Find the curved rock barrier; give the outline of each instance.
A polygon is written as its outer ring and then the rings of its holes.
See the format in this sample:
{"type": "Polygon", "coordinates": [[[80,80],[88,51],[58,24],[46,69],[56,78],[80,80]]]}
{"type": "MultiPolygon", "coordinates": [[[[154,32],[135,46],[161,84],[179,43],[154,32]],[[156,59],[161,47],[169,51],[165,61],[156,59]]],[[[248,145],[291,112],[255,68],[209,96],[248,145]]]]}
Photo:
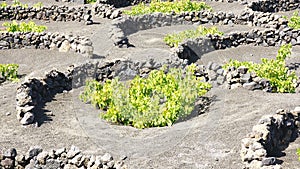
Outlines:
{"type": "Polygon", "coordinates": [[[248,68],[242,66],[238,68],[232,67],[226,72],[225,70],[226,78],[226,79],[228,86],[226,86],[230,89],[241,87],[245,88],[249,90],[262,90],[267,92],[271,92],[272,90],[271,84],[270,84],[269,80],[258,77],[255,73],[250,73],[248,72],[248,68]]]}
{"type": "Polygon", "coordinates": [[[119,46],[128,45],[128,41],[127,36],[142,30],[151,29],[159,27],[176,25],[191,24],[204,24],[209,23],[215,25],[215,24],[226,25],[242,24],[243,25],[258,26],[268,28],[279,29],[283,29],[288,27],[287,25],[288,21],[281,16],[272,13],[268,13],[256,12],[248,9],[239,15],[238,16],[233,13],[226,13],[221,11],[217,12],[202,11],[198,12],[186,12],[179,15],[173,14],[166,14],[160,13],[148,14],[140,16],[125,16],[121,18],[116,19],[112,25],[110,33],[110,36],[114,43],[114,44],[119,46]]]}
{"type": "Polygon", "coordinates": [[[135,5],[142,2],[147,3],[148,3],[152,0],[98,0],[96,1],[100,3],[112,5],[117,8],[122,7],[123,7],[131,5],[135,5]]]}
{"type": "Polygon", "coordinates": [[[251,1],[248,5],[248,7],[255,11],[266,12],[273,12],[284,11],[288,11],[298,9],[300,9],[300,0],[254,0],[256,1],[251,1]]]}
{"type": "Polygon", "coordinates": [[[32,168],[55,168],[57,169],[62,168],[66,169],[77,168],[96,168],[117,169],[126,169],[127,167],[124,162],[126,156],[118,160],[113,158],[112,154],[106,153],[103,155],[86,155],[82,154],[79,148],[75,146],[71,146],[70,149],[65,148],[55,149],[49,151],[45,151],[40,147],[35,146],[30,148],[26,154],[18,154],[16,149],[14,148],[9,149],[2,152],[0,152],[0,168],[10,169],[19,168],[17,169],[32,168]]]}
{"type": "Polygon", "coordinates": [[[252,132],[247,135],[242,141],[241,157],[245,164],[247,169],[261,169],[259,168],[268,169],[279,169],[283,168],[278,164],[277,165],[276,156],[280,155],[280,152],[287,148],[290,142],[294,140],[297,136],[297,133],[300,126],[300,117],[299,119],[300,111],[300,107],[296,107],[295,109],[291,111],[282,109],[276,111],[276,114],[268,115],[263,116],[259,121],[257,125],[253,126],[252,132]]]}
{"type": "Polygon", "coordinates": [[[17,32],[13,33],[7,32],[3,32],[1,33],[0,34],[0,50],[9,49],[35,48],[38,49],[57,49],[61,52],[67,52],[71,50],[83,55],[87,57],[92,57],[93,53],[93,48],[91,40],[89,38],[77,36],[61,34],[56,32],[56,33],[45,32],[41,33],[37,33],[29,32],[25,33],[17,32]]]}
{"type": "MultiPolygon", "coordinates": [[[[58,93],[67,92],[73,88],[77,88],[85,85],[86,79],[95,79],[98,81],[104,81],[107,79],[111,79],[114,77],[119,77],[120,80],[128,80],[133,78],[138,75],[143,77],[147,75],[150,71],[162,67],[162,65],[166,65],[169,67],[185,67],[187,64],[187,62],[176,58],[162,63],[158,63],[151,59],[149,61],[141,62],[134,62],[126,60],[118,60],[103,62],[97,62],[99,61],[92,62],[88,62],[75,66],[70,66],[66,72],[60,72],[56,70],[52,70],[40,78],[29,78],[24,81],[20,85],[17,89],[16,98],[16,104],[17,118],[22,125],[26,125],[34,123],[38,126],[38,122],[35,118],[37,114],[42,114],[43,112],[42,108],[45,103],[51,101],[54,96],[58,93]]],[[[203,75],[198,73],[198,77],[203,75]]]]}
{"type": "Polygon", "coordinates": [[[45,75],[45,77],[40,79],[36,78],[31,78],[27,79],[17,88],[16,99],[16,104],[17,118],[21,124],[25,125],[30,124],[34,122],[36,113],[43,113],[39,111],[44,103],[51,100],[56,93],[60,93],[67,90],[71,90],[71,79],[63,73],[59,72],[54,69],[45,75]]]}
{"type": "Polygon", "coordinates": [[[120,9],[117,8],[112,5],[99,3],[96,2],[93,6],[92,9],[93,13],[97,16],[101,18],[115,19],[116,18],[120,17],[122,13],[120,9]]]}
{"type": "MultiPolygon", "coordinates": [[[[258,77],[255,73],[249,72],[248,73],[248,68],[243,66],[237,68],[233,67],[230,67],[229,70],[224,70],[220,64],[212,62],[209,62],[206,66],[200,65],[198,65],[199,69],[198,71],[201,72],[201,77],[205,77],[205,81],[210,82],[213,86],[214,87],[220,86],[224,88],[231,89],[240,88],[244,88],[248,90],[262,90],[266,92],[272,92],[272,87],[269,80],[262,78],[258,77]]],[[[300,80],[299,80],[295,82],[296,92],[300,92],[300,80]]]]}
{"type": "Polygon", "coordinates": [[[249,31],[245,32],[232,32],[226,35],[221,36],[215,35],[209,35],[203,38],[189,39],[179,44],[179,46],[171,49],[172,56],[178,57],[182,59],[187,59],[191,63],[195,62],[200,59],[202,55],[211,51],[228,48],[235,47],[242,45],[247,45],[251,44],[257,46],[262,46],[266,47],[271,46],[279,46],[290,43],[294,46],[296,45],[300,45],[300,30],[294,30],[288,27],[281,29],[274,29],[270,28],[261,31],[257,29],[253,29],[249,31]]]}
{"type": "Polygon", "coordinates": [[[76,21],[80,22],[83,21],[87,24],[91,24],[93,23],[92,18],[92,14],[91,16],[92,10],[88,7],[86,6],[75,8],[74,7],[62,6],[53,5],[49,7],[42,7],[39,9],[31,7],[25,8],[18,6],[16,7],[8,6],[4,8],[0,8],[0,20],[18,20],[35,19],[42,20],[61,21],[76,21]]]}
{"type": "Polygon", "coordinates": [[[68,2],[73,3],[84,4],[87,2],[84,0],[54,0],[57,2],[68,2]]]}

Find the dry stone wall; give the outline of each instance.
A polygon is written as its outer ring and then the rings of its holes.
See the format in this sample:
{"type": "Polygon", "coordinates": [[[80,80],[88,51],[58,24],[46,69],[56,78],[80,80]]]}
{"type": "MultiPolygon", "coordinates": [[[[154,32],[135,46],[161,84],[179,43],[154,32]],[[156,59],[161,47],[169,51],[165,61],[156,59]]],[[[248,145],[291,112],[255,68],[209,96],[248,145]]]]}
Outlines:
{"type": "Polygon", "coordinates": [[[300,117],[299,119],[300,111],[300,107],[296,107],[295,109],[291,111],[282,109],[277,110],[275,114],[263,116],[259,121],[257,125],[253,126],[252,132],[247,135],[247,137],[242,140],[242,148],[240,153],[241,157],[244,162],[247,169],[281,169],[282,167],[277,163],[276,159],[276,155],[287,148],[290,142],[297,137],[298,130],[300,126],[300,117]]]}
{"type": "Polygon", "coordinates": [[[26,154],[18,154],[16,148],[11,148],[4,151],[0,153],[0,168],[10,169],[14,169],[16,168],[21,169],[28,168],[41,168],[50,169],[48,168],[56,169],[65,168],[63,169],[86,168],[95,168],[118,169],[125,169],[128,167],[124,164],[124,160],[128,157],[124,156],[119,159],[115,159],[111,154],[107,153],[103,155],[87,155],[83,154],[79,148],[75,146],[71,146],[70,149],[64,148],[57,149],[53,149],[48,151],[43,150],[41,147],[36,146],[30,148],[26,154]]]}
{"type": "Polygon", "coordinates": [[[0,33],[0,50],[9,49],[35,48],[38,49],[57,49],[61,52],[67,52],[71,50],[81,54],[87,57],[92,57],[93,53],[93,48],[91,40],[89,38],[77,36],[46,32],[40,33],[34,33],[30,32],[24,33],[19,32],[11,33],[7,32],[4,32],[0,33]]]}
{"type": "Polygon", "coordinates": [[[86,0],[56,0],[54,1],[61,2],[68,2],[81,4],[85,4],[86,2],[86,0]]]}
{"type": "MultiPolygon", "coordinates": [[[[77,88],[85,85],[85,81],[89,79],[95,79],[99,81],[104,81],[108,79],[112,79],[114,77],[118,77],[122,80],[128,80],[133,78],[138,75],[144,77],[152,70],[160,68],[164,64],[170,67],[184,67],[188,64],[186,60],[181,60],[177,58],[174,58],[162,63],[156,63],[153,59],[149,59],[149,61],[141,62],[134,62],[126,60],[118,60],[103,62],[88,62],[78,65],[69,67],[67,72],[63,73],[56,70],[53,70],[45,74],[45,76],[40,78],[29,78],[24,81],[17,89],[16,98],[16,102],[17,118],[22,125],[26,125],[36,123],[37,127],[38,126],[37,122],[35,118],[37,113],[42,113],[41,107],[47,102],[52,100],[52,99],[55,94],[65,92],[70,90],[73,88],[77,88]]],[[[198,77],[203,75],[198,73],[198,77]]]]}
{"type": "Polygon", "coordinates": [[[98,17],[103,18],[114,19],[120,17],[122,13],[120,9],[117,8],[112,5],[99,3],[95,3],[92,8],[93,13],[98,17]]]}
{"type": "Polygon", "coordinates": [[[121,7],[123,7],[131,5],[135,5],[142,2],[147,3],[151,2],[149,1],[151,0],[98,0],[97,2],[101,3],[106,4],[112,5],[118,8],[121,7]]]}
{"type": "Polygon", "coordinates": [[[279,29],[281,30],[288,27],[287,24],[287,20],[276,14],[268,13],[256,12],[248,9],[244,11],[244,12],[237,16],[233,13],[226,13],[221,11],[217,12],[202,11],[198,12],[186,12],[179,15],[173,14],[166,14],[160,13],[148,14],[140,16],[123,16],[125,17],[115,19],[110,31],[110,38],[114,41],[115,45],[121,46],[125,44],[129,43],[127,37],[129,35],[137,32],[143,30],[166,26],[178,25],[189,24],[204,24],[208,23],[212,24],[231,25],[238,24],[254,26],[258,26],[268,28],[279,29]]]}
{"type": "Polygon", "coordinates": [[[209,35],[203,38],[189,39],[181,43],[178,47],[171,49],[172,55],[176,57],[176,56],[182,59],[187,59],[191,63],[195,62],[200,59],[202,55],[211,51],[228,48],[235,47],[242,45],[247,45],[251,44],[257,46],[279,46],[290,43],[293,45],[300,45],[300,30],[294,30],[287,27],[282,29],[275,29],[271,28],[263,30],[253,29],[249,31],[245,32],[232,32],[228,34],[223,36],[213,35],[209,35]]]}
{"type": "Polygon", "coordinates": [[[92,18],[92,10],[90,9],[86,6],[75,8],[74,7],[62,6],[53,5],[49,7],[42,7],[41,9],[37,9],[32,7],[24,8],[20,6],[15,7],[11,6],[6,7],[4,8],[0,8],[0,20],[24,20],[31,19],[29,20],[36,19],[41,20],[62,21],[76,21],[80,22],[82,21],[86,23],[87,24],[91,24],[93,23],[92,18]]]}
{"type": "Polygon", "coordinates": [[[59,72],[55,70],[53,70],[48,73],[42,78],[30,78],[25,80],[17,89],[16,98],[16,102],[17,118],[21,124],[25,125],[32,124],[35,120],[35,114],[40,113],[40,107],[46,102],[52,99],[52,98],[56,93],[60,93],[66,90],[71,90],[71,79],[63,73],[59,72]]]}
{"type": "MultiPolygon", "coordinates": [[[[136,17],[127,17],[116,19],[111,30],[111,37],[115,44],[121,46],[128,43],[127,36],[138,31],[157,27],[183,24],[204,23],[229,25],[240,24],[270,28],[265,30],[252,30],[248,32],[233,33],[223,36],[209,36],[183,42],[178,48],[174,48],[172,57],[165,63],[171,67],[182,67],[199,59],[200,54],[213,50],[248,44],[267,46],[279,46],[286,43],[300,44],[299,31],[292,30],[287,27],[287,21],[280,16],[270,13],[263,13],[257,11],[272,12],[290,10],[299,8],[299,0],[287,0],[279,1],[275,5],[269,0],[261,0],[250,3],[250,9],[245,10],[240,16],[232,13],[218,12],[187,12],[179,15],[158,13],[136,17]]],[[[123,80],[127,80],[137,75],[146,76],[151,70],[159,68],[163,64],[150,60],[144,63],[116,60],[102,63],[96,62],[89,62],[75,66],[71,66],[69,70],[64,73],[54,70],[48,72],[43,78],[28,78],[17,88],[16,103],[17,117],[23,125],[34,123],[36,114],[45,102],[50,101],[55,94],[70,90],[84,85],[86,79],[94,79],[102,81],[118,76],[123,80]]],[[[278,110],[276,114],[262,117],[258,125],[254,126],[252,131],[242,142],[241,158],[245,162],[246,168],[282,168],[276,162],[276,153],[284,150],[295,137],[300,124],[299,118],[300,108],[296,107],[294,111],[278,110]]],[[[102,156],[86,156],[81,154],[79,148],[73,147],[68,151],[64,148],[46,152],[36,147],[30,150],[27,155],[17,155],[16,149],[10,149],[0,154],[0,167],[8,168],[41,167],[49,168],[72,167],[90,167],[123,168],[123,161],[115,162],[109,153],[102,156]]],[[[101,4],[96,5],[92,8],[73,8],[53,6],[40,9],[14,7],[0,8],[0,20],[15,19],[19,20],[30,19],[38,19],[58,21],[84,21],[88,24],[92,23],[91,15],[92,11],[99,16],[112,19],[117,18],[122,14],[115,7],[130,5],[140,1],[132,1],[100,0],[101,4]]],[[[72,50],[91,57],[93,49],[91,41],[83,37],[76,37],[54,33],[0,33],[0,49],[15,49],[31,47],[52,49],[56,48],[61,51],[72,50]]],[[[237,68],[232,68],[228,71],[224,71],[220,65],[210,62],[207,66],[199,65],[196,73],[197,77],[204,77],[204,81],[210,81],[214,86],[225,85],[230,88],[241,87],[251,90],[259,90],[271,91],[269,81],[259,78],[255,75],[247,72],[247,68],[243,67],[237,68]]],[[[236,1],[246,3],[242,0],[215,0],[213,1],[232,2],[236,1]]]]}
{"type": "Polygon", "coordinates": [[[298,9],[300,9],[300,0],[255,0],[257,1],[253,1],[248,4],[248,7],[255,11],[266,12],[273,12],[284,11],[288,11],[298,9]]]}

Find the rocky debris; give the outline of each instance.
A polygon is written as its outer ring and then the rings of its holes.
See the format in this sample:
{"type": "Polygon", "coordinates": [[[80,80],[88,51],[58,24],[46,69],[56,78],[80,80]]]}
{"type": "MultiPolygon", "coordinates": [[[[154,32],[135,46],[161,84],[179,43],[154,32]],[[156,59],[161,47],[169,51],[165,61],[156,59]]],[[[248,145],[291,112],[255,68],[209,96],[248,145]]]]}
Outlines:
{"type": "Polygon", "coordinates": [[[259,168],[268,169],[281,169],[282,167],[276,163],[276,157],[273,156],[287,148],[289,144],[296,136],[298,132],[300,116],[299,106],[294,109],[295,110],[290,111],[281,109],[277,110],[275,114],[263,116],[259,121],[257,125],[253,126],[252,132],[247,135],[247,137],[242,140],[242,147],[240,155],[245,164],[246,168],[253,169],[261,169],[259,168]]]}
{"type": "Polygon", "coordinates": [[[47,49],[57,49],[61,52],[67,52],[71,50],[81,54],[87,57],[92,57],[93,53],[93,48],[91,40],[85,37],[62,34],[61,34],[57,32],[53,33],[49,32],[35,33],[31,32],[23,33],[19,32],[13,33],[4,32],[0,32],[0,49],[20,49],[24,48],[47,49]]]}
{"type": "Polygon", "coordinates": [[[17,155],[16,149],[12,148],[9,149],[5,151],[1,152],[0,153],[0,169],[1,167],[1,166],[6,169],[13,169],[15,164],[15,160],[14,160],[17,155]]]}
{"type": "Polygon", "coordinates": [[[270,12],[287,11],[293,10],[299,8],[300,8],[300,1],[298,0],[254,0],[256,1],[251,1],[248,5],[248,7],[255,11],[266,12],[270,12]]]}
{"type": "Polygon", "coordinates": [[[65,148],[55,150],[45,151],[41,148],[37,147],[33,147],[28,151],[26,155],[17,154],[16,149],[9,149],[3,152],[4,153],[0,152],[0,168],[8,169],[12,169],[16,168],[23,169],[39,168],[72,169],[85,168],[92,169],[96,168],[119,169],[126,169],[127,167],[125,164],[123,159],[116,161],[109,153],[105,153],[103,156],[99,155],[95,156],[96,155],[86,155],[82,154],[78,147],[72,146],[67,152],[65,148]],[[68,154],[73,154],[70,156],[66,155],[68,154]],[[73,156],[74,152],[77,155],[73,156]]]}
{"type": "Polygon", "coordinates": [[[42,9],[32,7],[24,8],[20,6],[15,7],[11,6],[7,6],[6,8],[0,8],[0,20],[26,20],[28,19],[33,20],[31,19],[58,21],[76,21],[80,22],[83,21],[87,22],[88,21],[92,21],[92,17],[91,13],[92,11],[89,7],[85,6],[74,8],[76,7],[61,6],[53,5],[48,7],[44,6],[40,8],[42,9]],[[88,16],[88,20],[84,18],[88,16]]]}

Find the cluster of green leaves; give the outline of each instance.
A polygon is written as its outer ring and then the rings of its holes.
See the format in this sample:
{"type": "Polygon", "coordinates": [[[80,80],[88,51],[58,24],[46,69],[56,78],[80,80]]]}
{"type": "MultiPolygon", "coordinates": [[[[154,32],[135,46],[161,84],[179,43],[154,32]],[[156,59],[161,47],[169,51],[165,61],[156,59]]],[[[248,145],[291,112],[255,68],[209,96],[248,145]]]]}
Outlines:
{"type": "Polygon", "coordinates": [[[41,9],[43,7],[43,3],[42,2],[38,2],[34,4],[33,7],[33,8],[37,9],[41,9]]]}
{"type": "Polygon", "coordinates": [[[6,8],[8,6],[6,2],[5,1],[0,4],[0,8],[6,8]]]}
{"type": "Polygon", "coordinates": [[[100,113],[100,117],[108,121],[115,123],[133,126],[140,129],[145,128],[172,125],[175,121],[188,115],[193,111],[196,99],[203,95],[211,88],[210,84],[200,81],[194,74],[196,67],[194,64],[187,67],[185,71],[178,69],[170,69],[167,74],[165,68],[151,71],[147,78],[135,77],[133,80],[125,82],[121,82],[117,79],[109,80],[103,84],[94,80],[87,82],[84,92],[79,97],[85,102],[89,102],[103,110],[108,110],[104,113],[100,113]]]}
{"type": "Polygon", "coordinates": [[[288,24],[289,27],[295,29],[300,29],[300,16],[297,10],[296,12],[294,12],[292,17],[289,19],[288,24]]]}
{"type": "Polygon", "coordinates": [[[33,21],[31,21],[27,23],[24,22],[18,23],[15,21],[11,21],[13,22],[5,22],[1,25],[5,27],[7,32],[37,32],[39,33],[44,31],[48,28],[46,26],[40,25],[40,26],[35,24],[33,21]]]}
{"type": "MultiPolygon", "coordinates": [[[[28,8],[28,5],[27,4],[23,4],[18,0],[14,0],[12,4],[11,5],[11,6],[16,7],[20,6],[24,8],[28,8]]],[[[35,4],[34,3],[33,8],[39,9],[42,8],[43,4],[40,2],[39,2],[35,4]]],[[[9,5],[5,2],[2,2],[0,5],[0,8],[5,8],[9,5]]]]}
{"type": "Polygon", "coordinates": [[[98,0],[86,0],[86,3],[91,4],[96,2],[98,0]]]}
{"type": "Polygon", "coordinates": [[[0,68],[1,78],[5,78],[3,79],[6,80],[17,81],[18,79],[17,75],[19,66],[18,64],[0,64],[0,68]]]}
{"type": "Polygon", "coordinates": [[[130,10],[126,10],[125,9],[124,14],[131,15],[140,15],[152,13],[156,12],[169,13],[174,12],[177,14],[181,13],[182,12],[188,12],[206,10],[212,10],[212,8],[204,2],[200,2],[188,0],[184,0],[166,1],[156,0],[152,0],[149,5],[144,4],[146,3],[141,3],[136,6],[132,7],[132,9],[130,10]]]}
{"type": "Polygon", "coordinates": [[[298,78],[295,73],[294,71],[289,72],[285,62],[286,58],[288,58],[291,54],[292,45],[291,44],[287,44],[280,47],[277,54],[276,59],[270,59],[262,58],[261,60],[262,64],[258,64],[251,62],[240,62],[236,60],[232,60],[228,63],[223,66],[224,69],[228,69],[230,67],[235,67],[237,68],[241,66],[244,66],[249,68],[249,72],[255,72],[258,77],[264,78],[269,80],[273,90],[273,92],[286,93],[293,93],[295,92],[296,82],[298,78]]]}
{"type": "Polygon", "coordinates": [[[178,33],[168,34],[164,37],[164,42],[171,47],[177,47],[179,44],[180,43],[187,39],[193,39],[210,34],[215,35],[220,35],[220,36],[224,34],[224,33],[219,31],[216,27],[207,28],[202,26],[200,26],[195,30],[186,30],[178,33]]]}
{"type": "Polygon", "coordinates": [[[296,154],[298,155],[298,159],[300,162],[300,148],[298,148],[296,152],[296,154]]]}
{"type": "Polygon", "coordinates": [[[13,4],[11,6],[15,7],[20,6],[24,8],[28,8],[28,5],[27,4],[23,4],[18,0],[14,0],[13,4]]]}

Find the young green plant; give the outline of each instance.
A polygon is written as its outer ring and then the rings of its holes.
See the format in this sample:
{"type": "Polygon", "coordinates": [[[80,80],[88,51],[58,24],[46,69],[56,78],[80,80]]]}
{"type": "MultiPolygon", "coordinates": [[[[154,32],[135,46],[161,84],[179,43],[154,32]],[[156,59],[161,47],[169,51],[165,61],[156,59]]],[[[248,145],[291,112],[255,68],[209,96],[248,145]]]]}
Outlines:
{"type": "Polygon", "coordinates": [[[258,64],[251,62],[240,62],[236,60],[232,60],[228,63],[223,66],[224,69],[228,69],[230,67],[235,67],[237,68],[241,66],[244,66],[249,68],[248,72],[255,72],[257,76],[269,80],[274,92],[285,93],[294,93],[295,91],[296,83],[298,79],[298,78],[293,70],[289,72],[285,61],[291,54],[292,45],[291,44],[287,44],[280,47],[277,54],[276,59],[270,59],[262,58],[261,60],[262,64],[258,64]]]}
{"type": "Polygon", "coordinates": [[[189,12],[205,10],[212,10],[212,8],[204,2],[200,2],[188,0],[165,1],[157,0],[152,0],[149,5],[144,3],[141,3],[136,6],[132,7],[132,9],[130,10],[126,10],[125,9],[124,14],[131,15],[140,15],[153,13],[157,12],[166,13],[176,12],[174,13],[179,14],[182,12],[189,12]]]}
{"type": "Polygon", "coordinates": [[[289,27],[297,30],[300,29],[300,16],[298,11],[294,12],[292,17],[289,19],[288,24],[289,27]]]}
{"type": "Polygon", "coordinates": [[[23,22],[19,23],[15,22],[17,21],[14,21],[10,22],[5,22],[1,25],[5,27],[7,32],[35,32],[39,33],[44,31],[48,28],[46,26],[40,25],[42,26],[36,25],[33,21],[29,21],[28,23],[23,22]]]}
{"type": "Polygon", "coordinates": [[[1,76],[0,77],[5,80],[16,81],[18,81],[18,77],[17,77],[19,65],[17,64],[0,64],[0,72],[1,76]]]}
{"type": "Polygon", "coordinates": [[[202,96],[211,88],[210,84],[200,81],[194,74],[196,67],[195,65],[190,65],[185,71],[178,69],[170,69],[168,73],[165,73],[166,69],[152,70],[147,78],[136,77],[132,80],[127,82],[121,82],[117,79],[108,80],[103,84],[94,80],[87,82],[84,92],[79,97],[85,102],[90,102],[106,112],[100,114],[100,117],[110,122],[119,124],[128,125],[141,129],[151,127],[170,126],[179,119],[187,116],[193,111],[196,99],[202,96]]]}
{"type": "Polygon", "coordinates": [[[213,27],[207,28],[203,26],[199,26],[196,30],[186,30],[178,33],[168,34],[164,37],[164,42],[171,47],[178,47],[179,43],[183,42],[185,40],[190,39],[194,39],[196,38],[205,36],[209,34],[213,35],[217,35],[221,36],[225,34],[224,33],[218,30],[217,27],[213,27]]]}

